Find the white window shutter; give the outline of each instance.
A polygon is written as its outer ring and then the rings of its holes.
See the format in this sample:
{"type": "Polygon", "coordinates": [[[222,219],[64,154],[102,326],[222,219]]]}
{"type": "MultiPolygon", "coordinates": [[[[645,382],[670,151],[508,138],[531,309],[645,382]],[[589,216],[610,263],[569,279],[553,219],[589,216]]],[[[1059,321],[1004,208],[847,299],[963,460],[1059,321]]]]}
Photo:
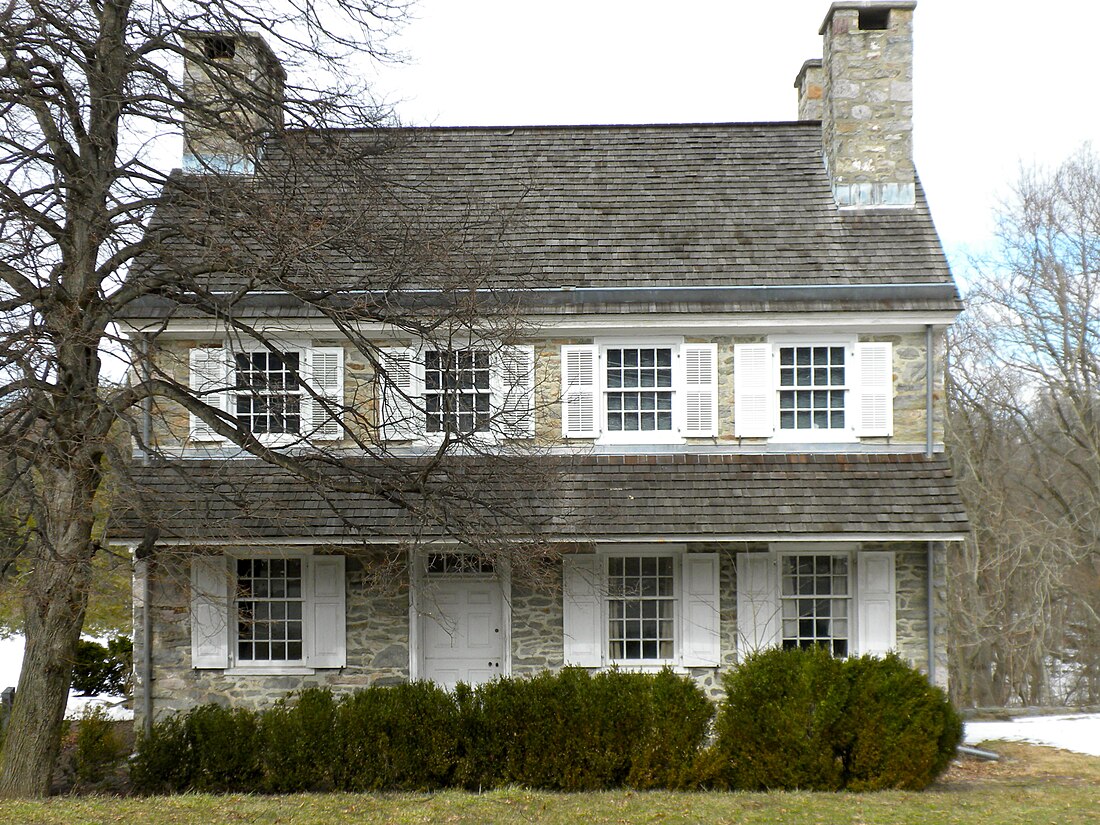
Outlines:
{"type": "Polygon", "coordinates": [[[493,430],[508,438],[529,438],[534,436],[534,346],[503,346],[495,355],[491,378],[493,393],[493,430]]]}
{"type": "Polygon", "coordinates": [[[775,556],[771,553],[738,553],[737,558],[737,616],[739,660],[749,653],[775,645],[780,641],[778,588],[775,556]]]}
{"type": "Polygon", "coordinates": [[[228,664],[228,609],[229,605],[227,560],[224,555],[210,556],[194,556],[191,561],[191,606],[192,668],[226,668],[228,664]]]}
{"type": "Polygon", "coordinates": [[[718,667],[721,662],[720,622],[720,578],[719,555],[715,553],[688,553],[683,556],[683,607],[681,665],[687,667],[718,667]]]}
{"type": "Polygon", "coordinates": [[[309,596],[310,611],[305,629],[308,639],[306,665],[318,668],[344,668],[346,661],[345,557],[337,555],[319,555],[309,558],[310,582],[313,591],[309,596]]]}
{"type": "MultiPolygon", "coordinates": [[[[189,351],[189,386],[197,398],[216,410],[227,411],[229,381],[232,374],[229,352],[221,347],[195,347],[189,351]]],[[[201,418],[191,413],[190,418],[190,438],[195,441],[220,442],[226,440],[216,432],[201,418]]]]}
{"type": "Polygon", "coordinates": [[[735,434],[740,437],[771,437],[774,431],[773,409],[773,387],[772,346],[768,344],[741,344],[734,347],[735,412],[735,434]]]}
{"type": "Polygon", "coordinates": [[[598,348],[594,345],[562,345],[561,352],[562,399],[562,436],[568,438],[593,438],[599,435],[598,406],[598,348]]]}
{"type": "Polygon", "coordinates": [[[423,365],[417,350],[410,348],[382,349],[379,354],[380,371],[377,384],[379,396],[379,423],[383,440],[415,440],[423,434],[424,426],[423,399],[423,365]]]}
{"type": "Polygon", "coordinates": [[[893,552],[867,551],[857,553],[857,600],[858,649],[861,654],[871,654],[881,656],[896,648],[896,602],[895,557],[893,552]]]}
{"type": "Polygon", "coordinates": [[[306,351],[308,365],[305,377],[320,400],[307,394],[303,394],[303,432],[308,433],[309,438],[317,440],[336,440],[343,436],[340,411],[343,405],[344,377],[344,350],[340,347],[319,347],[306,351]]]}
{"type": "Polygon", "coordinates": [[[890,436],[892,432],[893,372],[891,343],[886,342],[860,343],[855,346],[855,388],[857,424],[856,430],[858,436],[890,436]]]}
{"type": "Polygon", "coordinates": [[[602,621],[603,559],[593,554],[568,554],[563,556],[563,643],[565,664],[586,667],[601,667],[603,663],[603,625],[602,621]]]}
{"type": "Polygon", "coordinates": [[[717,436],[718,400],[718,353],[716,344],[684,344],[680,349],[684,368],[684,426],[682,434],[689,437],[717,436]]]}

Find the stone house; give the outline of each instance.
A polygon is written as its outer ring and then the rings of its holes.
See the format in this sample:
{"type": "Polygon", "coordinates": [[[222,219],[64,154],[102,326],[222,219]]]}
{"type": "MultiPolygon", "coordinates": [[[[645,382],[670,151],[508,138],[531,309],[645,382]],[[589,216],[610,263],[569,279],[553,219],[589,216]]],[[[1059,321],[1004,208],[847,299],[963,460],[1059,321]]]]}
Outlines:
{"type": "MultiPolygon", "coordinates": [[[[240,345],[225,325],[149,300],[124,321],[128,332],[153,337],[163,366],[256,434],[298,437],[355,461],[371,460],[352,430],[369,431],[378,447],[416,461],[448,435],[493,429],[493,443],[555,473],[544,537],[561,549],[541,582],[515,581],[506,561],[478,555],[380,497],[308,483],[243,454],[182,406],[164,403],[151,434],[173,458],[134,466],[136,490],[118,528],[136,547],[156,525],[156,553],[140,561],[134,587],[139,715],[158,714],[203,702],[260,703],[310,684],[343,688],[428,678],[447,686],[565,666],[675,668],[716,690],[720,671],[761,645],[825,646],[839,656],[896,650],[942,685],[946,679],[945,560],[968,526],[943,448],[943,335],[961,306],[912,161],[912,2],[833,2],[822,25],[824,59],[807,61],[796,78],[799,120],[788,123],[407,129],[386,160],[397,175],[432,188],[440,210],[472,201],[507,207],[512,217],[495,235],[469,241],[479,260],[492,260],[487,282],[518,300],[524,324],[504,343],[471,340],[447,349],[381,324],[364,332],[370,351],[349,344],[336,324],[307,314],[290,295],[263,295],[241,309],[269,322],[278,349],[240,345]],[[389,587],[375,583],[371,568],[380,557],[400,561],[389,587]]],[[[184,179],[226,151],[215,131],[191,133],[184,179]]],[[[229,59],[256,60],[280,84],[278,64],[257,40],[229,49],[229,59]]],[[[501,495],[536,496],[539,491],[508,488],[487,469],[480,482],[501,495]]],[[[180,221],[168,205],[157,219],[180,221]]]]}

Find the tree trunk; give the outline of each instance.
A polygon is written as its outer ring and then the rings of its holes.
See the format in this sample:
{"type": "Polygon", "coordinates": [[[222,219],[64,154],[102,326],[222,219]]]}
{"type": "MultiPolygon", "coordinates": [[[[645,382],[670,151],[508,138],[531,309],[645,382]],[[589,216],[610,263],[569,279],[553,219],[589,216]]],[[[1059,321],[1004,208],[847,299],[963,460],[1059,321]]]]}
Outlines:
{"type": "Polygon", "coordinates": [[[71,678],[72,665],[86,609],[92,558],[97,547],[92,540],[93,513],[92,502],[98,482],[98,470],[84,471],[63,470],[43,474],[43,488],[52,491],[36,533],[34,558],[24,605],[24,629],[26,644],[16,695],[0,759],[0,798],[39,797],[48,794],[60,747],[61,731],[71,678]]]}

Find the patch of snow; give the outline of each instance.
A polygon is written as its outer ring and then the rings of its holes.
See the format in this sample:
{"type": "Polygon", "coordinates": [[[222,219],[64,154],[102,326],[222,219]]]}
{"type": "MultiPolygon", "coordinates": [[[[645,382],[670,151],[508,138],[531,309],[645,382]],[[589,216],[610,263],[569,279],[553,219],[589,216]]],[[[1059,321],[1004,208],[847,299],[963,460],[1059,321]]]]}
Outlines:
{"type": "Polygon", "coordinates": [[[1017,741],[1048,746],[1089,755],[1100,756],[1100,714],[1076,714],[1072,715],[1029,717],[1015,718],[1009,721],[969,721],[965,723],[964,744],[975,745],[984,741],[996,740],[1017,741]]]}
{"type": "MultiPolygon", "coordinates": [[[[133,719],[133,709],[122,706],[123,700],[119,697],[104,695],[85,697],[71,691],[65,713],[67,719],[76,719],[84,714],[87,708],[94,706],[103,707],[108,718],[116,720],[133,719]]],[[[20,635],[5,639],[0,639],[0,689],[17,686],[24,652],[24,639],[20,635]]],[[[100,643],[104,641],[97,639],[100,643]]]]}

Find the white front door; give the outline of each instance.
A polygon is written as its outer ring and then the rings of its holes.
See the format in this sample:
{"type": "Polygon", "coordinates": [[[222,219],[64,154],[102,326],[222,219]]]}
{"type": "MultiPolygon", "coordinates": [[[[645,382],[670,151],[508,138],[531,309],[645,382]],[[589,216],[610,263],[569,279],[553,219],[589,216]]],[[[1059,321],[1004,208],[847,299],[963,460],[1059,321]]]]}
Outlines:
{"type": "Polygon", "coordinates": [[[496,580],[433,577],[423,582],[418,598],[419,634],[423,668],[420,674],[450,691],[459,681],[469,684],[479,684],[506,673],[505,650],[504,601],[501,582],[496,580]]]}

